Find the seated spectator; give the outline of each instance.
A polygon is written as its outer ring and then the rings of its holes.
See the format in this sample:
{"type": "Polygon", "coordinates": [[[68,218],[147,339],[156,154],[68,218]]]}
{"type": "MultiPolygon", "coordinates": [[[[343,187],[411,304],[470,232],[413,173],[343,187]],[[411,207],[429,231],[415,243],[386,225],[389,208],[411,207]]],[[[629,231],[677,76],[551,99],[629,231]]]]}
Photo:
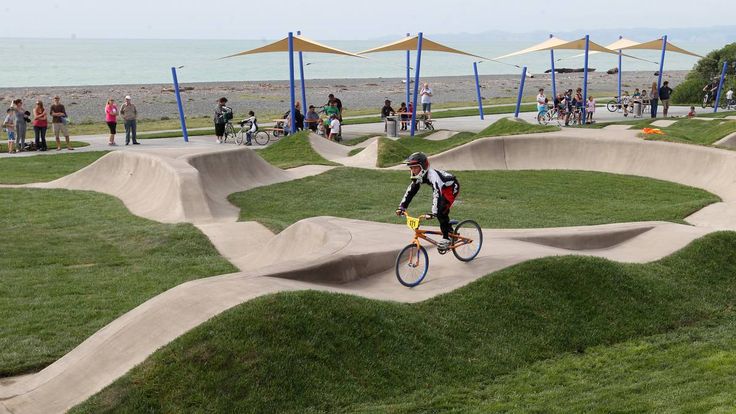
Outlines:
{"type": "Polygon", "coordinates": [[[696,116],[695,107],[691,105],[690,110],[687,115],[688,118],[692,118],[696,116]]]}
{"type": "Polygon", "coordinates": [[[315,132],[318,130],[318,126],[320,122],[320,118],[315,109],[315,105],[309,105],[308,111],[306,115],[305,121],[307,128],[315,132]]]}

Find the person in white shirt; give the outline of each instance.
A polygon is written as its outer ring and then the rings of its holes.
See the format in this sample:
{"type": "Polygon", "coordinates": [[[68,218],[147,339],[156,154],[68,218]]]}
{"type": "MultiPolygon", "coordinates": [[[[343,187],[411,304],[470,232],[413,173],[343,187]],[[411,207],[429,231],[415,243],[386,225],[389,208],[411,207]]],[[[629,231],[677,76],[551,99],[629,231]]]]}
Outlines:
{"type": "Polygon", "coordinates": [[[547,110],[547,99],[545,95],[544,94],[544,89],[540,88],[538,94],[536,98],[538,112],[537,117],[539,121],[545,114],[547,110]]]}
{"type": "Polygon", "coordinates": [[[340,134],[340,127],[341,125],[339,120],[336,115],[332,114],[330,118],[331,118],[330,125],[330,130],[329,139],[333,141],[337,141],[340,134]]]}
{"type": "Polygon", "coordinates": [[[424,83],[422,88],[420,92],[420,97],[421,97],[420,101],[422,104],[423,112],[427,119],[431,119],[431,99],[433,95],[432,91],[428,83],[424,83]]]}
{"type": "Polygon", "coordinates": [[[730,107],[736,105],[733,100],[733,92],[732,88],[728,88],[730,89],[726,92],[726,103],[730,110],[730,107]]]}

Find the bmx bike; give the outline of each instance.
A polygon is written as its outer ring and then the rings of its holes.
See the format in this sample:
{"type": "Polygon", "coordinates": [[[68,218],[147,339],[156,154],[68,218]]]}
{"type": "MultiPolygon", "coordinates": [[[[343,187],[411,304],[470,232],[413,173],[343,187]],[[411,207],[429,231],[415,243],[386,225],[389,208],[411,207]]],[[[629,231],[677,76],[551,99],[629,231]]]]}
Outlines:
{"type": "MultiPolygon", "coordinates": [[[[421,221],[426,220],[429,216],[412,217],[405,211],[406,224],[414,233],[414,237],[410,244],[404,247],[397,256],[395,268],[397,279],[403,286],[412,287],[419,285],[427,275],[429,268],[429,259],[426,249],[421,245],[420,240],[424,240],[436,246],[440,245],[438,241],[427,236],[432,235],[443,235],[440,231],[420,229],[421,221]]],[[[482,228],[474,220],[465,220],[461,221],[451,220],[450,224],[454,226],[450,236],[451,244],[446,250],[437,248],[440,254],[445,254],[450,250],[459,261],[468,262],[474,259],[480,252],[483,242],[482,228]]]]}

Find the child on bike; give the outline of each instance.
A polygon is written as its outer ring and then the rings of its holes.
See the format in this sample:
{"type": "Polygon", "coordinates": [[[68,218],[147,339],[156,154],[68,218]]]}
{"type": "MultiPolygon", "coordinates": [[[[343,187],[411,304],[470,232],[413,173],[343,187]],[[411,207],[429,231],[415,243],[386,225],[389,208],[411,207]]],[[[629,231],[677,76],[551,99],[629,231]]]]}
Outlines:
{"type": "Polygon", "coordinates": [[[443,238],[438,245],[439,250],[446,251],[451,243],[449,236],[451,229],[449,213],[451,207],[460,191],[460,183],[454,175],[444,171],[429,168],[429,161],[426,155],[420,151],[410,155],[405,161],[411,172],[411,181],[402,200],[396,211],[396,215],[403,215],[411,201],[418,191],[422,183],[430,185],[433,189],[433,200],[431,212],[428,216],[433,216],[438,219],[443,238]]]}
{"type": "Polygon", "coordinates": [[[241,121],[241,126],[247,124],[251,126],[246,133],[246,141],[245,146],[252,146],[252,136],[258,129],[257,119],[253,110],[248,112],[249,118],[245,119],[246,120],[241,121]]]}

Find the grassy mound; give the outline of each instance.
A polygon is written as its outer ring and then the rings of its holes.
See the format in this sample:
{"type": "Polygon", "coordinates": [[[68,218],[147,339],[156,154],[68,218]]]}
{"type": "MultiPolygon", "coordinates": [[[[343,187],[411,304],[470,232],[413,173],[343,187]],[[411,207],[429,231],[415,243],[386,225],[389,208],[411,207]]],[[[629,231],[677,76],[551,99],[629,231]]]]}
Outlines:
{"type": "MultiPolygon", "coordinates": [[[[278,294],[251,301],[220,315],[166,346],[138,367],[73,412],[80,413],[131,412],[350,412],[355,411],[386,412],[388,408],[420,403],[414,412],[466,411],[479,405],[463,393],[450,399],[431,399],[449,390],[471,390],[542,361],[668,331],[731,313],[736,293],[736,233],[719,233],[702,238],[671,257],[646,265],[621,264],[595,258],[571,256],[540,259],[506,269],[450,293],[415,305],[375,301],[349,296],[308,291],[278,294]]],[[[722,380],[717,360],[708,365],[713,381],[722,380]]],[[[508,393],[526,391],[523,383],[508,393]]],[[[686,387],[686,383],[672,379],[675,384],[686,387]]],[[[607,396],[605,388],[601,390],[600,399],[607,396]]]]}
{"type": "MultiPolygon", "coordinates": [[[[482,131],[476,134],[468,132],[462,132],[444,140],[429,140],[423,137],[403,137],[394,142],[401,145],[406,149],[391,151],[382,154],[379,146],[378,163],[379,166],[384,167],[397,165],[407,157],[399,157],[398,153],[406,153],[408,155],[414,152],[423,152],[429,155],[437,154],[468,143],[480,138],[496,136],[512,135],[558,131],[560,127],[554,126],[543,126],[504,118],[497,121],[482,131]]],[[[424,137],[432,133],[423,134],[424,137]]],[[[401,148],[394,145],[394,148],[401,148]]]]}
{"type": "Polygon", "coordinates": [[[673,142],[679,142],[702,145],[710,145],[732,133],[736,132],[736,121],[728,120],[724,121],[718,120],[708,121],[693,119],[682,119],[670,126],[661,128],[665,135],[647,135],[646,138],[652,140],[661,140],[673,142]]]}
{"type": "Polygon", "coordinates": [[[260,156],[273,165],[283,169],[296,167],[304,165],[338,165],[325,159],[314,150],[309,142],[308,131],[302,131],[296,134],[282,138],[277,142],[258,152],[260,156]]]}
{"type": "MultiPolygon", "coordinates": [[[[618,222],[658,220],[681,222],[683,218],[709,204],[719,201],[718,197],[701,190],[676,184],[639,177],[590,172],[568,171],[462,171],[455,172],[462,186],[459,202],[453,207],[452,216],[457,218],[472,217],[486,228],[532,228],[600,224],[618,222]]],[[[255,220],[278,232],[299,220],[310,217],[328,215],[392,223],[402,222],[392,214],[409,184],[409,171],[379,171],[345,168],[338,168],[322,174],[294,181],[276,184],[230,195],[229,200],[241,208],[240,219],[244,221],[255,220]]],[[[410,211],[426,212],[431,205],[429,188],[423,188],[412,203],[410,211]]]]}
{"type": "MultiPolygon", "coordinates": [[[[395,141],[384,137],[378,138],[377,161],[377,166],[382,168],[402,163],[406,158],[414,152],[405,146],[400,141],[402,140],[395,141]]],[[[414,138],[420,140],[423,138],[414,138]]]]}
{"type": "Polygon", "coordinates": [[[20,184],[51,181],[62,177],[72,173],[92,163],[108,152],[106,151],[94,151],[92,152],[63,152],[59,154],[40,155],[29,157],[6,158],[0,159],[0,184],[20,184]]]}
{"type": "MultiPolygon", "coordinates": [[[[190,224],[161,224],[134,216],[115,197],[89,192],[58,190],[1,189],[0,205],[11,207],[14,213],[0,215],[0,244],[3,250],[0,259],[0,377],[37,370],[58,359],[106,324],[148,299],[170,288],[189,280],[236,271],[234,267],[220,256],[205,236],[190,224]]],[[[34,158],[64,158],[70,155],[34,158]]]]}

